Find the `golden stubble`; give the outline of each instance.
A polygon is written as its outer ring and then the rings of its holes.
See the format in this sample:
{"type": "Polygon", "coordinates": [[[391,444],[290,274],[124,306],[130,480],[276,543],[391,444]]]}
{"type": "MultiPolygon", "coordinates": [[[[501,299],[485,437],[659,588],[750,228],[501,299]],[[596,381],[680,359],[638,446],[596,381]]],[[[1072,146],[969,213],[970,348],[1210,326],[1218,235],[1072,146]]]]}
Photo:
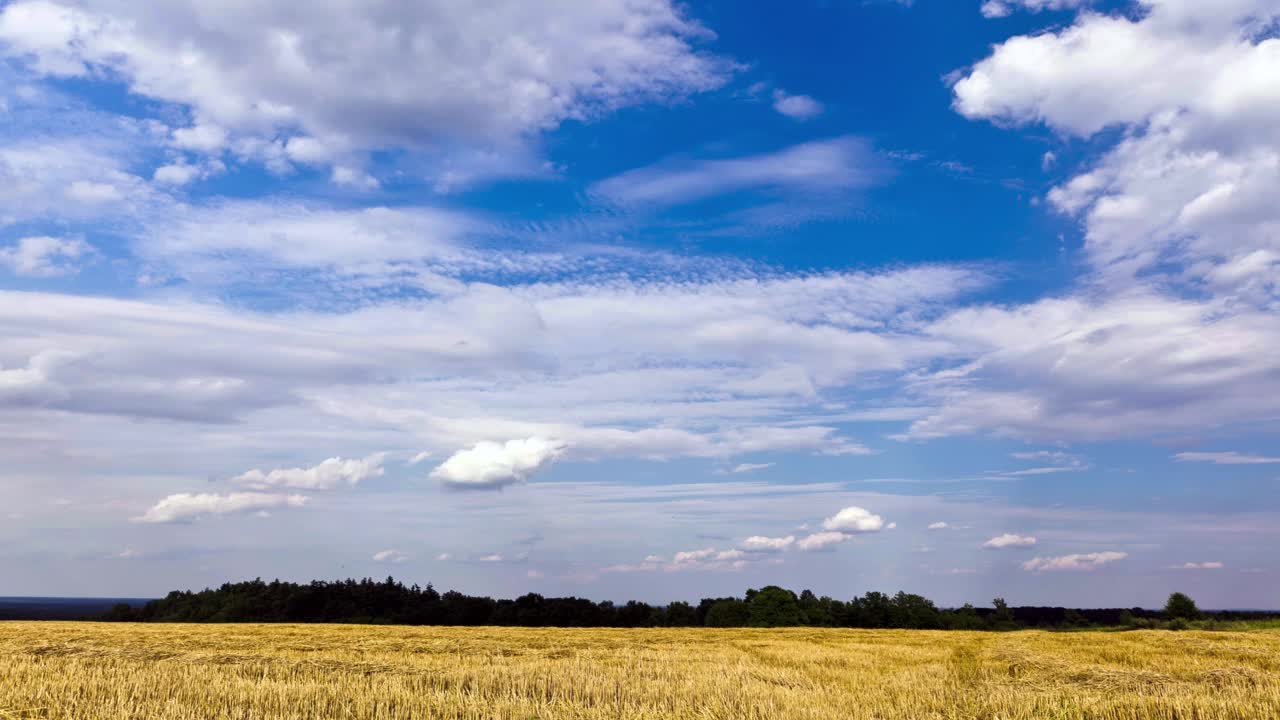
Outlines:
{"type": "Polygon", "coordinates": [[[54,718],[71,720],[396,718],[485,719],[697,719],[930,720],[990,719],[1198,720],[1280,718],[1280,632],[1038,632],[989,633],[842,629],[596,629],[456,628],[332,625],[229,625],[0,622],[0,718],[54,718]]]}

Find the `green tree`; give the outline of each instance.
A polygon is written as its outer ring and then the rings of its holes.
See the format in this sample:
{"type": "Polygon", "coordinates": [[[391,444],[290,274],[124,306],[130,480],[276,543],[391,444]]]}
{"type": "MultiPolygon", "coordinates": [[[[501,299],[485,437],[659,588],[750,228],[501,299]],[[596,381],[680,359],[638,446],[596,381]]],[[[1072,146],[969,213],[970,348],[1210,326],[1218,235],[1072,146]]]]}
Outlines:
{"type": "Polygon", "coordinates": [[[665,616],[665,623],[667,626],[678,627],[691,626],[696,624],[697,618],[696,611],[688,602],[680,601],[676,601],[667,606],[665,616]]]}
{"type": "Polygon", "coordinates": [[[742,627],[748,625],[749,609],[746,602],[736,599],[725,599],[717,602],[708,609],[705,619],[706,626],[713,627],[742,627]]]}
{"type": "Polygon", "coordinates": [[[1164,609],[1165,618],[1171,620],[1175,619],[1194,620],[1200,616],[1200,612],[1194,601],[1186,594],[1179,592],[1174,592],[1169,597],[1164,609]]]}
{"type": "Polygon", "coordinates": [[[998,630],[1007,630],[1016,628],[1016,622],[1011,609],[1003,598],[994,598],[993,603],[995,611],[990,618],[992,628],[998,630]]]}
{"type": "Polygon", "coordinates": [[[944,614],[944,625],[950,629],[961,630],[981,630],[984,626],[983,620],[977,613],[976,608],[971,604],[967,603],[959,609],[944,614]]]}
{"type": "Polygon", "coordinates": [[[749,594],[749,624],[754,627],[780,627],[804,625],[806,618],[796,596],[793,592],[777,586],[769,586],[749,594]]]}
{"type": "Polygon", "coordinates": [[[1084,627],[1089,624],[1087,618],[1077,610],[1073,609],[1067,609],[1064,614],[1063,625],[1067,627],[1084,627]]]}
{"type": "Polygon", "coordinates": [[[860,598],[856,598],[853,602],[856,621],[855,626],[860,627],[881,628],[890,626],[892,607],[891,599],[886,594],[876,591],[869,591],[860,598]]]}
{"type": "Polygon", "coordinates": [[[891,620],[894,627],[918,629],[930,629],[939,627],[941,623],[941,616],[933,602],[922,596],[899,591],[893,598],[891,602],[891,620]]]}

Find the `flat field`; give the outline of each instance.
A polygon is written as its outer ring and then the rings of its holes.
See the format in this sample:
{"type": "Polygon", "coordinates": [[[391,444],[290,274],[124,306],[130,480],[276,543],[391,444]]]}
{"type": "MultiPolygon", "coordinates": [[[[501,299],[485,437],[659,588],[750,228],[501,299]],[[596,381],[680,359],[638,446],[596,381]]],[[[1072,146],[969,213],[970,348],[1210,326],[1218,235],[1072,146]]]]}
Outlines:
{"type": "Polygon", "coordinates": [[[0,622],[0,718],[64,718],[70,720],[399,718],[750,719],[1126,719],[1214,720],[1280,718],[1280,632],[1037,632],[992,633],[801,629],[687,629],[595,630],[309,625],[149,625],[60,622],[0,622]]]}

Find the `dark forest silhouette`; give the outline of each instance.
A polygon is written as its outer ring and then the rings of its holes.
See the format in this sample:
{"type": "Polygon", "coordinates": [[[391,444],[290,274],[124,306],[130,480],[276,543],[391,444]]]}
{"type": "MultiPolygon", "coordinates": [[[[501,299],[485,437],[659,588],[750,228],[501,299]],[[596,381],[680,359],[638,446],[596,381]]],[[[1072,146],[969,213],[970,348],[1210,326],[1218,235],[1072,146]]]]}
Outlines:
{"type": "Polygon", "coordinates": [[[818,596],[807,590],[798,594],[775,585],[747,591],[744,597],[706,598],[695,604],[676,602],[663,606],[634,601],[623,604],[572,597],[545,597],[531,592],[513,600],[467,595],[452,590],[441,594],[431,586],[406,586],[390,577],[381,582],[370,579],[302,584],[258,579],[195,592],[177,591],[139,607],[121,603],[102,619],[121,621],[162,622],[318,622],[423,625],[480,625],[550,627],[770,627],[803,626],[864,628],[1003,630],[1026,627],[1153,626],[1176,627],[1194,619],[1241,620],[1268,617],[1267,613],[1233,612],[1201,613],[1190,598],[1177,592],[1164,612],[1141,609],[1072,609],[1057,607],[1010,607],[1000,598],[989,608],[964,607],[942,610],[924,596],[902,592],[892,595],[873,591],[848,601],[818,596]]]}

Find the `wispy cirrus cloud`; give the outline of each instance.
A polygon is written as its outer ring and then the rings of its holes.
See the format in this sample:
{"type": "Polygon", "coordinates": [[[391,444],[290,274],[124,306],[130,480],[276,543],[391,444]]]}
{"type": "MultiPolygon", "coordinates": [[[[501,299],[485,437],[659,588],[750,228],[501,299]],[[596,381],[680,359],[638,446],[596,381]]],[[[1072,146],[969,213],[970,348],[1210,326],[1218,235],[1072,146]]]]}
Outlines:
{"type": "Polygon", "coordinates": [[[609,202],[627,206],[664,206],[688,204],[721,194],[762,191],[767,192],[827,192],[854,189],[875,184],[883,175],[883,169],[866,141],[852,136],[804,143],[772,152],[729,158],[701,159],[678,158],[626,172],[595,184],[590,188],[593,195],[609,202]]]}
{"type": "Polygon", "coordinates": [[[1280,464],[1280,457],[1245,454],[1233,451],[1225,452],[1186,452],[1178,453],[1173,457],[1180,462],[1204,462],[1222,465],[1247,465],[1280,464]]]}

